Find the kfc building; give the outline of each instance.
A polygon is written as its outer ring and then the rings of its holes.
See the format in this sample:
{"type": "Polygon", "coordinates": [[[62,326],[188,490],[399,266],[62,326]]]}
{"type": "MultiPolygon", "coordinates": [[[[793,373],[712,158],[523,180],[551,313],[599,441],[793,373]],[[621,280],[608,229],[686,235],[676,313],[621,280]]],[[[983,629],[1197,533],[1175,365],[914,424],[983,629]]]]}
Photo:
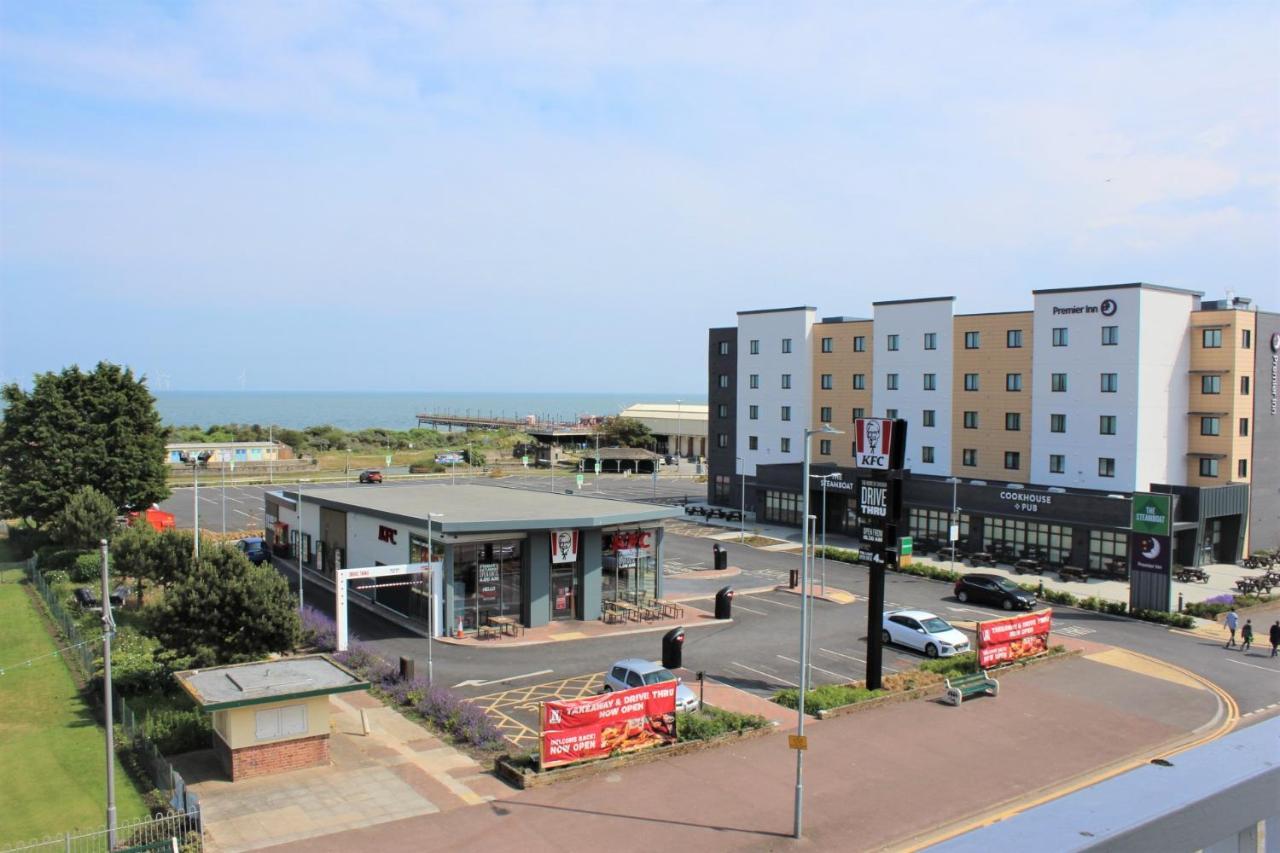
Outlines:
{"type": "Polygon", "coordinates": [[[605,601],[644,594],[662,598],[663,522],[681,513],[670,507],[493,486],[440,484],[302,488],[300,523],[296,488],[266,493],[267,535],[275,552],[296,560],[300,546],[309,590],[327,590],[332,595],[335,569],[427,562],[429,553],[444,566],[438,577],[395,575],[350,583],[350,600],[425,634],[433,620],[439,633],[472,633],[498,616],[531,628],[559,620],[598,620],[605,601]]]}

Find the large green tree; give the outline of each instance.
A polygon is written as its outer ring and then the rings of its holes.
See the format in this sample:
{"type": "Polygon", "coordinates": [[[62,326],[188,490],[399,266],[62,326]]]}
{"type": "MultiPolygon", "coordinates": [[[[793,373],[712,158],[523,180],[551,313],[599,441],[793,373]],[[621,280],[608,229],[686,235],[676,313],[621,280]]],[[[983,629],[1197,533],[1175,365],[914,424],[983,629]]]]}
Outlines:
{"type": "Polygon", "coordinates": [[[600,431],[602,445],[606,443],[623,447],[633,447],[648,448],[654,445],[655,439],[650,430],[645,424],[636,419],[621,417],[611,417],[605,421],[600,431]]]}
{"type": "Polygon", "coordinates": [[[78,489],[90,485],[106,496],[115,508],[145,507],[168,496],[164,458],[165,431],[148,388],[127,368],[101,361],[91,373],[76,367],[37,375],[29,393],[13,383],[0,390],[6,405],[0,428],[0,510],[10,517],[24,517],[42,524],[53,519],[78,489]]]}
{"type": "Polygon", "coordinates": [[[215,547],[202,552],[200,560],[168,589],[152,617],[154,632],[177,666],[202,667],[260,659],[272,653],[290,651],[297,643],[301,626],[296,603],[284,578],[271,567],[254,565],[238,548],[215,547]]]}
{"type": "Polygon", "coordinates": [[[110,499],[91,486],[84,486],[72,495],[53,521],[53,535],[56,540],[72,548],[93,548],[103,539],[109,539],[116,531],[116,511],[110,499]]]}

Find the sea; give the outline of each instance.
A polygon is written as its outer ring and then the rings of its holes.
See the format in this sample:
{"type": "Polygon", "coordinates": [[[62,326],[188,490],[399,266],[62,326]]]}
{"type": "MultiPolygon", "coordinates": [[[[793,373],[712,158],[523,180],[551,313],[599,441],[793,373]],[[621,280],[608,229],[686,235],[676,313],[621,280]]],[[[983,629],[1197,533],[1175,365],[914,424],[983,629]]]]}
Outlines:
{"type": "Polygon", "coordinates": [[[153,391],[159,413],[166,425],[206,427],[217,424],[241,423],[297,429],[326,424],[346,430],[377,428],[404,430],[417,426],[416,416],[421,413],[520,418],[533,414],[541,420],[572,422],[584,415],[611,416],[636,403],[706,403],[706,394],[682,392],[624,393],[377,392],[153,391]]]}

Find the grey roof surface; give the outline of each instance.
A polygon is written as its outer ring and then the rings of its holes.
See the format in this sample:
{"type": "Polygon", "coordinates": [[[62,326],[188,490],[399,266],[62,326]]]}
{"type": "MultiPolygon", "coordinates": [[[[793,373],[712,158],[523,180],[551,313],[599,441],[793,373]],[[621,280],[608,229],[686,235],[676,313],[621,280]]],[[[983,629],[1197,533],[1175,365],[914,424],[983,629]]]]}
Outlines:
{"type": "Polygon", "coordinates": [[[278,701],[287,699],[366,689],[368,684],[321,654],[179,672],[174,676],[198,704],[206,711],[278,701]]]}
{"type": "MultiPolygon", "coordinates": [[[[351,488],[346,485],[303,489],[303,501],[336,509],[360,512],[425,527],[428,513],[444,513],[443,518],[432,519],[432,528],[446,534],[500,531],[547,530],[571,527],[601,527],[609,525],[659,521],[682,516],[681,509],[666,506],[496,486],[439,483],[408,486],[351,488]]],[[[290,498],[296,498],[296,491],[285,490],[290,498]]]]}

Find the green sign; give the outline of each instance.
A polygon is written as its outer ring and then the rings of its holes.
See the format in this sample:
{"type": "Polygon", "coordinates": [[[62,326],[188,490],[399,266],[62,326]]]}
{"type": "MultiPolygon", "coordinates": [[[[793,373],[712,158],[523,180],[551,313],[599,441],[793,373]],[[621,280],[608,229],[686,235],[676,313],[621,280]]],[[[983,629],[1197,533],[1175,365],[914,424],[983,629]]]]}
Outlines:
{"type": "Polygon", "coordinates": [[[385,465],[389,467],[392,465],[392,455],[388,453],[385,457],[385,465]]]}
{"type": "Polygon", "coordinates": [[[1134,493],[1132,500],[1131,528],[1135,532],[1166,536],[1171,535],[1171,496],[1167,494],[1143,493],[1134,493]]]}
{"type": "Polygon", "coordinates": [[[594,470],[597,475],[602,474],[602,465],[598,460],[594,466],[594,470]]]}
{"type": "Polygon", "coordinates": [[[913,552],[913,539],[909,537],[901,537],[900,541],[899,556],[911,556],[913,552]]]}
{"type": "Polygon", "coordinates": [[[576,484],[579,489],[583,487],[584,481],[584,476],[581,472],[576,475],[576,484]]]}
{"type": "Polygon", "coordinates": [[[528,467],[529,463],[529,457],[527,454],[522,456],[522,463],[524,467],[528,467]]]}

